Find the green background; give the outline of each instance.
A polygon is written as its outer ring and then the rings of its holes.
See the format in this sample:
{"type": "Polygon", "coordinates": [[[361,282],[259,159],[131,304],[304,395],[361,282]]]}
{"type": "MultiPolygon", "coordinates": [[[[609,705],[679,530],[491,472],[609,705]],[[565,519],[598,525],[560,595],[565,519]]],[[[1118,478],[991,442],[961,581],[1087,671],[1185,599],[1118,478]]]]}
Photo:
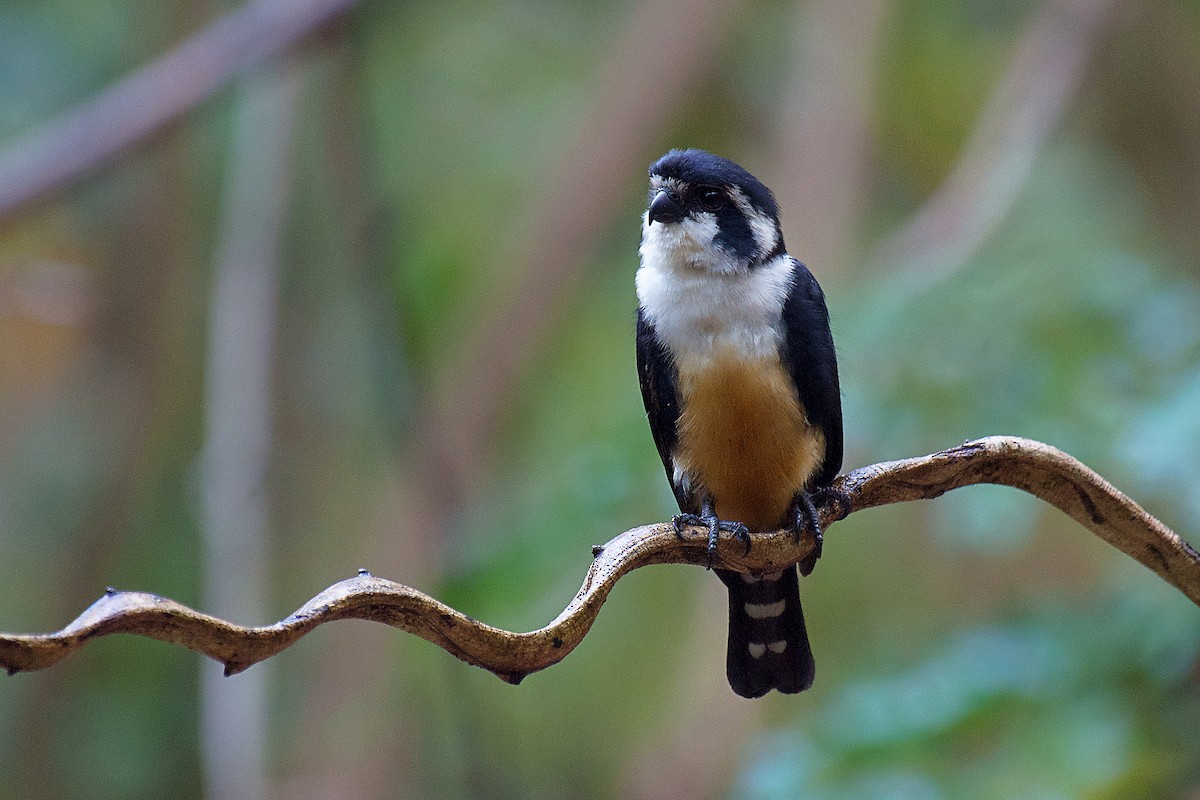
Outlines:
{"type": "MultiPolygon", "coordinates": [[[[492,625],[528,631],[550,621],[579,588],[593,545],[674,511],[641,407],[633,361],[634,275],[647,165],[670,146],[701,146],[741,162],[778,193],[790,251],[807,262],[826,288],[843,376],[848,468],[929,452],[992,433],[1037,437],[1079,457],[1195,544],[1200,503],[1200,6],[1189,0],[1112,2],[1086,48],[1075,89],[1034,111],[1055,122],[1039,145],[964,183],[971,198],[1016,179],[1013,201],[982,200],[996,224],[949,258],[937,227],[904,253],[889,246],[938,195],[976,138],[999,148],[996,126],[1019,118],[1019,103],[992,99],[1024,63],[1018,55],[1045,14],[1066,15],[1049,48],[1066,47],[1096,3],[898,0],[863,3],[367,2],[296,49],[283,68],[251,71],[259,89],[292,81],[283,168],[265,499],[267,563],[255,625],[277,620],[358,567],[415,586],[492,625]]],[[[743,702],[724,685],[724,589],[700,568],[653,566],[622,579],[587,639],[562,663],[512,687],[418,639],[359,621],[326,626],[249,674],[264,673],[266,780],[269,797],[692,797],[932,800],[959,798],[1196,798],[1200,792],[1200,614],[1182,595],[1054,510],[1013,490],[978,486],[928,502],[859,513],[830,529],[822,562],[802,586],[819,674],[812,692],[743,702]]],[[[109,586],[157,592],[207,611],[203,522],[206,356],[218,245],[233,226],[221,213],[239,176],[232,154],[258,140],[233,123],[253,93],[246,81],[225,88],[114,162],[0,220],[0,630],[37,633],[61,628],[109,586]]],[[[0,798],[205,798],[200,676],[221,666],[159,642],[124,636],[99,639],[52,670],[0,679],[0,798]]],[[[161,54],[233,6],[172,0],[0,0],[0,148],[161,54]]]]}

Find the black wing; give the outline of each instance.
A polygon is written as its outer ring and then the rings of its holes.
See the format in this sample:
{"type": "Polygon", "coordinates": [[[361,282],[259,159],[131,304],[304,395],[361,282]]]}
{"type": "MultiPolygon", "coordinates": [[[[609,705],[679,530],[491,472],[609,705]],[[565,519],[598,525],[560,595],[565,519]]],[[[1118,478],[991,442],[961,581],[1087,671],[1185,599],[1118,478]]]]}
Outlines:
{"type": "Polygon", "coordinates": [[[639,306],[637,320],[636,349],[640,388],[650,427],[661,460],[681,510],[691,510],[691,495],[675,483],[672,453],[676,445],[679,404],[677,389],[678,378],[676,364],[658,338],[654,326],[647,318],[643,310],[639,306]]]}
{"type": "Polygon", "coordinates": [[[836,357],[824,295],[816,279],[804,265],[793,259],[794,281],[783,308],[783,315],[786,332],[783,358],[799,393],[810,423],[821,430],[825,437],[825,454],[821,465],[810,481],[812,487],[829,485],[840,471],[843,454],[842,412],[836,357]]]}

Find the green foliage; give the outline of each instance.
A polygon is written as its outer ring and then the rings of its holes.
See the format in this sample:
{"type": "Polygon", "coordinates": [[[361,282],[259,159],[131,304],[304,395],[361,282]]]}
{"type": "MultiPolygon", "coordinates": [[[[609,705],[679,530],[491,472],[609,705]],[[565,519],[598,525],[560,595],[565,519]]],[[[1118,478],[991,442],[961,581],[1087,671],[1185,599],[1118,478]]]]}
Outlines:
{"type": "Polygon", "coordinates": [[[1057,602],[1013,613],[1007,621],[951,633],[922,660],[880,677],[850,679],[826,701],[816,716],[764,735],[741,777],[737,796],[757,798],[789,797],[842,798],[1162,797],[1175,795],[1195,779],[1194,770],[1176,768],[1190,759],[1192,735],[1185,721],[1200,711],[1200,700],[1187,684],[1200,652],[1200,622],[1163,587],[1111,587],[1085,608],[1060,595],[1057,602]]]}

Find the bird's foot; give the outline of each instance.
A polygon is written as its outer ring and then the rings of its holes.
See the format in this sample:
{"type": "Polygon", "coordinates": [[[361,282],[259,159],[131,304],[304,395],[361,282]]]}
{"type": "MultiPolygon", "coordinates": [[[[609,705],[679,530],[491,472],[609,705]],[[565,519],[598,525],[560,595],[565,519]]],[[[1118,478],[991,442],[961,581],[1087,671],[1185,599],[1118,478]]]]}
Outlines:
{"type": "Polygon", "coordinates": [[[806,576],[812,572],[823,551],[823,531],[816,503],[831,504],[836,507],[835,517],[839,520],[845,518],[851,510],[851,501],[847,494],[831,487],[820,487],[812,492],[801,492],[796,495],[793,508],[794,522],[792,529],[798,542],[803,531],[810,530],[814,539],[813,552],[798,564],[801,575],[806,576]]]}
{"type": "Polygon", "coordinates": [[[718,539],[721,532],[726,532],[745,545],[745,555],[750,552],[751,542],[748,527],[742,523],[734,521],[720,520],[711,510],[706,508],[699,514],[683,513],[673,517],[672,521],[676,534],[682,538],[683,528],[692,525],[703,526],[708,529],[708,537],[707,550],[710,565],[715,556],[718,539]]]}
{"type": "Polygon", "coordinates": [[[821,556],[823,548],[823,532],[817,510],[812,495],[807,492],[800,492],[795,496],[793,508],[794,520],[792,530],[798,543],[804,530],[810,530],[814,539],[814,547],[810,554],[798,564],[801,575],[806,576],[810,574],[815,567],[816,562],[821,556]]]}

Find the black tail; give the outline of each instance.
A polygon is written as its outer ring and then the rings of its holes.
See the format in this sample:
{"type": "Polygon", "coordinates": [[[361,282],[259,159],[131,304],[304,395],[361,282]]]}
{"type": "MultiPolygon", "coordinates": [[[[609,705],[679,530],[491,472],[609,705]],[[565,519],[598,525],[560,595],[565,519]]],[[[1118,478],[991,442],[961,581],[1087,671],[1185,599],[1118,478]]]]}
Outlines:
{"type": "Polygon", "coordinates": [[[815,666],[802,613],[796,568],[790,567],[779,573],[759,577],[721,570],[715,571],[729,590],[729,632],[727,658],[727,676],[734,693],[747,698],[759,697],[774,689],[784,693],[798,693],[812,686],[815,673],[815,666]]]}

